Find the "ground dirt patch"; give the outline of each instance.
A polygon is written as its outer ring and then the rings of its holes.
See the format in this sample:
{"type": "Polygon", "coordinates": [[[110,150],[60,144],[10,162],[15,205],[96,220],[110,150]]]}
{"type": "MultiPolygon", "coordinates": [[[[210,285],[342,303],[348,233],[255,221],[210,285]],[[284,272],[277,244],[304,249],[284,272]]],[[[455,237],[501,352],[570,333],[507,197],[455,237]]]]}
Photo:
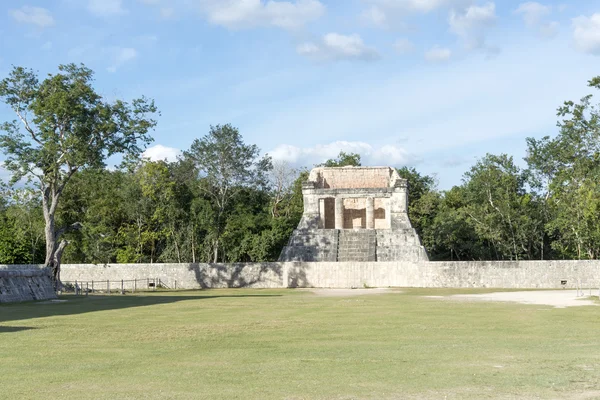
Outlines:
{"type": "MultiPolygon", "coordinates": [[[[588,296],[578,296],[576,290],[549,290],[545,291],[525,291],[499,292],[480,294],[462,294],[449,296],[445,298],[460,300],[483,301],[506,302],[515,302],[523,304],[548,305],[557,308],[561,308],[581,306],[598,306],[597,302],[593,300],[588,296]]],[[[439,296],[434,297],[439,299],[439,296]]]]}

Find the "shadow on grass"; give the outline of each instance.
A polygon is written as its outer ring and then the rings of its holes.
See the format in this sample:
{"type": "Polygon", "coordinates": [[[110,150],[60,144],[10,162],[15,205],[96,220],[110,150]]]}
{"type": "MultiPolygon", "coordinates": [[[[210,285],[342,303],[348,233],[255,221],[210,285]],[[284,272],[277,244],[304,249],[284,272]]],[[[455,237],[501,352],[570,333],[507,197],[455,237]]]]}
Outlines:
{"type": "MultiPolygon", "coordinates": [[[[0,323],[4,322],[56,316],[73,315],[99,311],[111,310],[167,304],[183,301],[194,300],[203,300],[221,298],[264,297],[280,297],[280,294],[225,294],[221,295],[198,292],[197,296],[183,295],[176,296],[170,295],[161,295],[165,292],[152,295],[122,295],[84,296],[80,297],[72,296],[61,296],[64,302],[33,302],[6,304],[0,305],[0,323]]],[[[15,329],[8,327],[0,327],[0,329],[15,329]]]]}
{"type": "Polygon", "coordinates": [[[5,326],[0,326],[0,334],[5,333],[11,333],[29,330],[36,329],[38,328],[30,327],[25,327],[5,326]]]}

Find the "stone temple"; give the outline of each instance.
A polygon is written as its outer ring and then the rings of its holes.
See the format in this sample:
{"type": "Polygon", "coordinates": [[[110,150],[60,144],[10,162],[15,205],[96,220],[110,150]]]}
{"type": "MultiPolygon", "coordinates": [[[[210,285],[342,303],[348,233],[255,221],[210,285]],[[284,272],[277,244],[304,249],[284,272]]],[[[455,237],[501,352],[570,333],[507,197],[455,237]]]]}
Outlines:
{"type": "Polygon", "coordinates": [[[279,261],[313,261],[318,262],[359,261],[428,261],[428,256],[416,232],[412,227],[408,215],[408,188],[407,181],[399,176],[395,169],[388,167],[342,167],[338,168],[316,168],[311,171],[308,180],[303,185],[304,212],[301,221],[280,256],[279,261]]]}

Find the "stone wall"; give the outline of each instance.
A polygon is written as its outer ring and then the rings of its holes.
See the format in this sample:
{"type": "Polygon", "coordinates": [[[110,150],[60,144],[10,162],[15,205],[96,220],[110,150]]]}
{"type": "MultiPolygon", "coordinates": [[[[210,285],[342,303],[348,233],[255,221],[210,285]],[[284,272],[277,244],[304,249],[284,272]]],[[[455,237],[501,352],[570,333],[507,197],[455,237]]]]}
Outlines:
{"type": "Polygon", "coordinates": [[[169,288],[182,288],[189,289],[239,287],[264,288],[283,288],[284,267],[283,263],[251,263],[249,264],[65,264],[61,266],[61,281],[66,282],[89,282],[94,281],[94,288],[102,290],[106,288],[108,279],[111,289],[121,289],[121,280],[130,281],[123,284],[127,290],[134,285],[133,279],[138,288],[144,288],[148,281],[160,279],[160,282],[169,288]]]}
{"type": "Polygon", "coordinates": [[[311,174],[311,178],[316,182],[318,188],[334,189],[335,188],[384,188],[390,186],[391,173],[387,168],[379,167],[347,167],[345,168],[316,168],[312,171],[317,171],[311,174]]]}
{"type": "Polygon", "coordinates": [[[0,265],[0,303],[20,302],[25,301],[55,299],[56,297],[50,276],[47,270],[38,266],[24,265],[0,265]]]}
{"type": "Polygon", "coordinates": [[[176,280],[178,288],[208,288],[241,287],[267,288],[300,287],[348,288],[353,287],[441,287],[464,288],[562,288],[561,282],[566,281],[564,287],[575,288],[579,284],[586,287],[598,287],[600,283],[600,261],[520,261],[516,262],[309,262],[289,262],[242,264],[153,264],[63,265],[61,275],[63,281],[110,281],[113,289],[120,287],[120,280],[138,279],[141,287],[147,278],[158,278],[169,287],[174,287],[176,280]]]}

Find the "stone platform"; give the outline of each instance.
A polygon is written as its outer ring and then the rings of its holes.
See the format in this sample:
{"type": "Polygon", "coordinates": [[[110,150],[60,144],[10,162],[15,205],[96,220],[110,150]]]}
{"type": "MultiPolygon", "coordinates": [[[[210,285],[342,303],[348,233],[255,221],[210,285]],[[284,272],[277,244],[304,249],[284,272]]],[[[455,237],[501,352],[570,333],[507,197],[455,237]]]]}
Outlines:
{"type": "Polygon", "coordinates": [[[278,260],[284,262],[358,262],[401,261],[419,262],[428,260],[427,254],[408,217],[408,182],[400,177],[395,169],[388,167],[343,167],[339,168],[316,168],[312,170],[307,181],[303,183],[304,214],[300,222],[278,260]]]}
{"type": "Polygon", "coordinates": [[[5,303],[53,299],[57,298],[48,270],[38,266],[28,265],[24,266],[18,265],[10,265],[8,266],[0,266],[0,303],[5,303]]]}

